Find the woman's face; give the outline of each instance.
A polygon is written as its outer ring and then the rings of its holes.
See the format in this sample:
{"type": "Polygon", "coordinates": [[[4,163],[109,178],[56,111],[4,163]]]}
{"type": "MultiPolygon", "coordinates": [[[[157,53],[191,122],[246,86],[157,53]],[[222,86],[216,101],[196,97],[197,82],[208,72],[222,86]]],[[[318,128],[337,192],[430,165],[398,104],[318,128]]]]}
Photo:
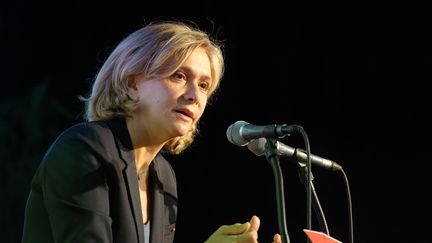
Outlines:
{"type": "Polygon", "coordinates": [[[174,137],[185,135],[197,122],[203,113],[206,105],[212,81],[211,72],[210,60],[204,49],[198,47],[173,75],[164,79],[146,80],[140,75],[136,76],[134,80],[136,90],[133,91],[138,97],[140,101],[139,107],[135,113],[139,123],[140,129],[144,128],[144,132],[152,138],[159,138],[163,140],[168,140],[174,137]]]}

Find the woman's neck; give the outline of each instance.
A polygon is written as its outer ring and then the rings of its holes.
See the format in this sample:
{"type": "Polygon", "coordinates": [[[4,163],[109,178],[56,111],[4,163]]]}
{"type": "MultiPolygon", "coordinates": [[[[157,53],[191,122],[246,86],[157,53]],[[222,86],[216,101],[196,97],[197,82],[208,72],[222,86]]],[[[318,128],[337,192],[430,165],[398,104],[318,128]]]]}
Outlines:
{"type": "Polygon", "coordinates": [[[159,148],[154,148],[143,147],[139,148],[135,148],[134,151],[136,167],[138,172],[140,173],[144,170],[148,170],[148,168],[160,150],[159,148]]]}
{"type": "Polygon", "coordinates": [[[164,143],[157,142],[158,138],[152,138],[149,132],[146,132],[146,129],[148,129],[142,121],[139,121],[135,118],[127,118],[126,121],[127,126],[131,139],[134,150],[135,160],[137,171],[138,174],[147,173],[148,168],[153,160],[159,152],[163,147],[164,143]]]}

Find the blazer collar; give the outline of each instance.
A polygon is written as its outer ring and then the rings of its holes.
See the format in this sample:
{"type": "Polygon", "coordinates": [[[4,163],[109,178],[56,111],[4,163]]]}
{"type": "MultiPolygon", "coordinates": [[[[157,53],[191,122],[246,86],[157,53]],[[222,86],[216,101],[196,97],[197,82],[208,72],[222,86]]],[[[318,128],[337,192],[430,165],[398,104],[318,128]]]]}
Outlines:
{"type": "Polygon", "coordinates": [[[127,164],[134,162],[135,158],[133,148],[132,141],[127,127],[125,118],[122,118],[116,117],[106,122],[107,123],[113,132],[115,139],[116,137],[116,142],[119,149],[120,157],[123,158],[124,162],[127,164]]]}
{"type": "Polygon", "coordinates": [[[150,228],[151,234],[150,233],[151,242],[165,242],[165,235],[167,230],[175,230],[175,226],[177,210],[176,203],[173,204],[173,200],[177,200],[176,182],[172,169],[169,164],[161,154],[158,154],[152,163],[150,169],[150,184],[152,199],[151,197],[152,212],[150,228]],[[171,198],[171,201],[166,199],[171,198]]]}
{"type": "MultiPolygon", "coordinates": [[[[113,133],[119,150],[120,156],[127,165],[133,164],[135,169],[135,158],[134,151],[131,138],[127,127],[125,118],[115,118],[106,122],[111,129],[113,133]]],[[[150,165],[151,174],[153,174],[155,180],[160,184],[160,188],[167,192],[172,194],[176,194],[176,189],[172,186],[170,182],[167,183],[167,178],[170,178],[170,175],[166,173],[173,173],[166,168],[162,168],[165,164],[169,163],[162,155],[162,153],[158,153],[150,165]]],[[[136,171],[135,174],[136,177],[136,171]]]]}
{"type": "Polygon", "coordinates": [[[131,199],[129,202],[131,206],[135,224],[137,236],[139,243],[144,243],[144,233],[141,207],[139,190],[137,176],[134,152],[129,132],[127,128],[126,122],[125,118],[114,118],[111,120],[107,121],[107,123],[114,135],[117,148],[118,148],[119,156],[124,163],[124,167],[122,171],[128,190],[129,198],[131,199]]]}
{"type": "MultiPolygon", "coordinates": [[[[166,208],[164,197],[166,193],[177,199],[176,183],[168,173],[172,173],[171,168],[167,167],[168,163],[162,155],[158,154],[152,162],[150,166],[150,182],[152,197],[151,202],[152,206],[151,227],[151,234],[152,242],[161,242],[164,237],[165,222],[164,221],[166,208]]],[[[129,191],[129,195],[131,199],[131,206],[133,211],[139,242],[144,242],[144,229],[143,225],[140,200],[135,161],[135,157],[131,138],[127,127],[125,118],[114,118],[106,122],[113,132],[119,151],[119,156],[125,164],[124,173],[129,191]]]]}

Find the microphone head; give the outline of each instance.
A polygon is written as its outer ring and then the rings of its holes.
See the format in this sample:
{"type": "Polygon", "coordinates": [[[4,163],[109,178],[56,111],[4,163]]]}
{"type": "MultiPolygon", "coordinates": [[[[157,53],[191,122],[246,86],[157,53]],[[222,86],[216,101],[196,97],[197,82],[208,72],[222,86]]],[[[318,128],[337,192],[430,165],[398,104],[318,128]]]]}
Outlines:
{"type": "Polygon", "coordinates": [[[244,146],[248,144],[250,142],[249,141],[243,138],[241,134],[241,130],[243,126],[250,124],[244,121],[238,121],[233,124],[229,126],[226,132],[226,135],[229,141],[234,144],[240,146],[244,146]]]}
{"type": "Polygon", "coordinates": [[[264,155],[265,149],[265,147],[267,140],[266,138],[257,138],[259,139],[254,139],[249,142],[247,146],[248,149],[255,154],[255,155],[260,156],[264,155]]]}

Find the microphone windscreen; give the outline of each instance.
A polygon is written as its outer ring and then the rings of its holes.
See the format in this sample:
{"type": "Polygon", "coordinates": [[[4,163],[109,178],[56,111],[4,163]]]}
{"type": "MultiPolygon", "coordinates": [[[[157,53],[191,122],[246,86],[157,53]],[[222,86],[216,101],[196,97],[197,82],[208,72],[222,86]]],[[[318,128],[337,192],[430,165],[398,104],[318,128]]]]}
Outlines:
{"type": "Polygon", "coordinates": [[[238,121],[233,124],[229,126],[226,132],[226,135],[229,141],[234,144],[239,146],[243,146],[248,144],[249,141],[243,138],[240,131],[242,127],[248,124],[250,124],[244,121],[238,121]]]}

